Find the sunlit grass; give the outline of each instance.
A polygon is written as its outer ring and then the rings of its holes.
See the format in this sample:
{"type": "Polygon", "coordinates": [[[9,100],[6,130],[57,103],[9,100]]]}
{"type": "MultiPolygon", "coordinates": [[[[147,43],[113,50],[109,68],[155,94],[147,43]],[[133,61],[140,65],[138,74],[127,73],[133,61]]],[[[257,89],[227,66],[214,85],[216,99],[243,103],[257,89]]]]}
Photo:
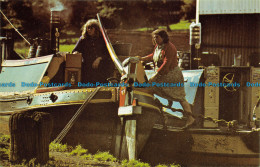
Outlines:
{"type": "Polygon", "coordinates": [[[185,30],[189,29],[190,24],[192,23],[187,20],[181,20],[180,22],[176,24],[172,24],[169,26],[171,30],[185,30]]]}
{"type": "Polygon", "coordinates": [[[137,160],[133,160],[127,161],[129,160],[123,160],[122,163],[122,167],[152,167],[147,163],[141,162],[137,160]]]}
{"type": "Polygon", "coordinates": [[[85,154],[87,154],[88,150],[81,147],[83,146],[79,145],[77,146],[76,147],[76,148],[70,152],[70,155],[74,155],[81,156],[85,154]]]}
{"type": "MultiPolygon", "coordinates": [[[[26,58],[28,56],[29,50],[29,46],[27,45],[22,44],[24,43],[15,43],[15,45],[14,49],[16,53],[26,58]]],[[[61,45],[60,46],[60,52],[67,52],[71,53],[75,46],[75,44],[63,44],[61,45]]]]}
{"type": "Polygon", "coordinates": [[[173,163],[173,164],[168,165],[160,164],[155,167],[182,167],[178,164],[173,163]]]}
{"type": "Polygon", "coordinates": [[[83,148],[81,145],[76,146],[69,154],[69,155],[75,156],[79,156],[83,158],[84,159],[99,161],[105,161],[116,162],[117,160],[113,155],[108,152],[97,152],[97,153],[93,155],[89,153],[88,154],[88,150],[83,148]]]}
{"type": "Polygon", "coordinates": [[[8,135],[0,134],[0,146],[1,144],[0,151],[0,160],[3,159],[8,159],[10,151],[9,148],[11,147],[9,146],[10,140],[10,136],[8,135]]]}
{"type": "Polygon", "coordinates": [[[68,146],[66,144],[54,143],[56,142],[51,142],[49,146],[49,150],[52,151],[60,152],[64,152],[68,151],[68,146]]]}
{"type": "MultiPolygon", "coordinates": [[[[169,26],[171,30],[188,30],[191,23],[192,22],[196,20],[191,20],[191,22],[190,22],[187,20],[180,20],[180,22],[175,24],[172,24],[169,26]]],[[[136,30],[138,31],[149,31],[154,30],[154,28],[144,27],[145,28],[140,28],[136,30]]],[[[166,29],[168,27],[164,26],[159,26],[158,28],[166,29]]]]}
{"type": "Polygon", "coordinates": [[[60,45],[60,52],[67,52],[71,53],[75,46],[75,44],[72,44],[68,45],[70,44],[66,44],[64,45],[60,45]]]}
{"type": "Polygon", "coordinates": [[[14,45],[14,51],[18,54],[26,58],[28,55],[29,51],[29,47],[30,47],[26,42],[22,41],[23,42],[15,42],[14,45]]]}
{"type": "Polygon", "coordinates": [[[10,139],[10,136],[8,135],[0,134],[0,142],[9,143],[10,139]]]}
{"type": "Polygon", "coordinates": [[[93,156],[94,161],[95,160],[100,161],[109,161],[114,162],[118,160],[113,156],[113,155],[108,152],[99,152],[97,153],[93,156]]]}
{"type": "MultiPolygon", "coordinates": [[[[67,155],[68,156],[76,156],[83,159],[84,160],[91,160],[99,163],[100,162],[104,163],[107,162],[113,163],[117,163],[124,167],[150,167],[152,166],[148,163],[142,162],[138,160],[124,160],[120,162],[120,161],[107,151],[103,152],[100,151],[95,154],[90,154],[87,149],[83,148],[81,145],[75,146],[77,147],[68,146],[67,144],[63,144],[51,142],[49,146],[49,151],[52,152],[61,152],[67,155]]],[[[10,137],[11,136],[7,135],[0,134],[0,144],[5,144],[5,147],[1,148],[0,149],[0,162],[1,164],[1,159],[5,159],[8,160],[10,155],[9,156],[10,150],[10,145],[8,144],[10,141],[10,137]]],[[[68,166],[71,164],[78,163],[80,164],[76,164],[79,166],[83,164],[82,163],[88,164],[89,162],[88,161],[82,162],[81,163],[73,161],[74,160],[61,159],[54,157],[50,157],[50,159],[46,165],[43,166],[68,166]]],[[[36,162],[36,158],[34,158],[29,161],[23,160],[22,164],[17,164],[11,165],[15,167],[30,166],[36,166],[34,167],[41,166],[41,165],[34,163],[36,162]]],[[[155,167],[179,167],[181,166],[177,164],[163,165],[165,164],[160,164],[155,167]]]]}

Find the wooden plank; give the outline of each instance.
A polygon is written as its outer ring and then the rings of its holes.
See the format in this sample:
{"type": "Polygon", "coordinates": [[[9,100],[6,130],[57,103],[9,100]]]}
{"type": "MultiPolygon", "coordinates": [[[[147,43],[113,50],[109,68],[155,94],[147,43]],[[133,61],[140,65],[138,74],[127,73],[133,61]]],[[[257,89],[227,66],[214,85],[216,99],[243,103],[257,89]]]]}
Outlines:
{"type": "Polygon", "coordinates": [[[134,119],[132,120],[127,120],[126,123],[125,130],[126,136],[127,148],[129,160],[135,160],[137,157],[137,150],[136,133],[136,120],[134,119]]]}

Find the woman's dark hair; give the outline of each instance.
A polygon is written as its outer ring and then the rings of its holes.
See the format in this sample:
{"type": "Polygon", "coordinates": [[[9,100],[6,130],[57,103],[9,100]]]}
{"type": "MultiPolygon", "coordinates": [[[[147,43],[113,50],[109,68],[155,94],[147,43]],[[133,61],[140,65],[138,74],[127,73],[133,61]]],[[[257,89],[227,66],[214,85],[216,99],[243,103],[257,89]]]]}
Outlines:
{"type": "Polygon", "coordinates": [[[157,35],[158,35],[163,39],[163,43],[167,43],[169,41],[169,37],[167,31],[163,29],[158,29],[152,32],[152,36],[157,35]]]}
{"type": "Polygon", "coordinates": [[[91,19],[87,21],[84,25],[82,29],[83,29],[82,31],[82,35],[83,39],[87,37],[88,36],[87,29],[89,27],[93,27],[95,30],[95,36],[99,37],[98,36],[102,33],[100,33],[100,29],[98,20],[94,19],[91,19]]]}

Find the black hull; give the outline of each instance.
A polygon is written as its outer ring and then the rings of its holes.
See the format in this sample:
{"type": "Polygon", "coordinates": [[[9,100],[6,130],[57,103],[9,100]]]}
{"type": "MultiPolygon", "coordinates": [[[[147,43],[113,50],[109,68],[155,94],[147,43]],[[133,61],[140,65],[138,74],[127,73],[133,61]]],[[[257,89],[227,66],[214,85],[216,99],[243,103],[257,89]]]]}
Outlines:
{"type": "MultiPolygon", "coordinates": [[[[260,153],[255,150],[251,149],[250,146],[245,143],[245,137],[249,135],[252,132],[240,131],[242,132],[232,133],[222,132],[217,130],[203,129],[191,129],[186,131],[178,130],[164,130],[156,126],[152,131],[151,135],[140,156],[141,159],[152,164],[164,163],[167,164],[176,163],[189,166],[189,165],[210,166],[260,166],[260,153]]],[[[259,134],[250,139],[253,141],[259,141],[259,134]]]]}
{"type": "MultiPolygon", "coordinates": [[[[140,97],[140,105],[143,109],[141,114],[125,116],[118,116],[118,110],[119,104],[115,94],[115,89],[111,89],[114,90],[109,94],[110,91],[101,91],[86,107],[80,115],[75,123],[61,142],[72,146],[80,145],[83,147],[88,149],[90,153],[95,153],[98,151],[108,151],[120,159],[129,159],[130,152],[134,150],[136,158],[137,158],[149,137],[152,129],[157,120],[160,118],[159,109],[156,105],[152,104],[152,96],[145,93],[140,93],[139,91],[135,91],[136,96],[140,97]],[[135,134],[130,134],[127,132],[135,130],[135,134]],[[109,93],[108,97],[104,96],[109,93]],[[133,139],[135,143],[131,143],[133,139]],[[133,147],[130,145],[134,144],[133,147]]],[[[89,90],[87,89],[83,90],[68,90],[53,92],[35,94],[32,102],[30,106],[24,108],[22,107],[15,112],[21,112],[25,111],[32,112],[41,112],[50,113],[54,121],[51,137],[52,142],[59,134],[70,120],[82,104],[88,93],[83,93],[89,90]],[[58,96],[58,100],[54,104],[49,100],[44,100],[49,98],[53,93],[58,96]],[[67,100],[65,99],[71,97],[67,100]]],[[[11,114],[7,110],[12,107],[8,105],[11,101],[2,101],[2,103],[10,107],[5,107],[6,111],[1,112],[1,120],[4,120],[1,125],[8,127],[8,118],[11,114]]],[[[29,105],[24,101],[20,101],[21,106],[29,105]]],[[[5,127],[5,134],[7,130],[5,127]]]]}

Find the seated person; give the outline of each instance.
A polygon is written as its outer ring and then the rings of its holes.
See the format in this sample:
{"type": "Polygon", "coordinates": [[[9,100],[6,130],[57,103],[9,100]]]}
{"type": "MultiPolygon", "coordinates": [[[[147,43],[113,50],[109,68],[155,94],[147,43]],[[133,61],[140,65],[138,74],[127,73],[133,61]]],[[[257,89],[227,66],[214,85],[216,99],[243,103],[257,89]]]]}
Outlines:
{"type": "Polygon", "coordinates": [[[83,60],[82,69],[82,74],[81,78],[83,83],[89,82],[94,83],[98,82],[103,83],[108,83],[107,79],[110,75],[112,71],[111,59],[110,59],[108,51],[104,40],[100,31],[99,24],[97,20],[95,19],[91,19],[87,21],[83,27],[82,35],[79,39],[75,47],[72,52],[73,54],[82,53],[83,60]]]}

